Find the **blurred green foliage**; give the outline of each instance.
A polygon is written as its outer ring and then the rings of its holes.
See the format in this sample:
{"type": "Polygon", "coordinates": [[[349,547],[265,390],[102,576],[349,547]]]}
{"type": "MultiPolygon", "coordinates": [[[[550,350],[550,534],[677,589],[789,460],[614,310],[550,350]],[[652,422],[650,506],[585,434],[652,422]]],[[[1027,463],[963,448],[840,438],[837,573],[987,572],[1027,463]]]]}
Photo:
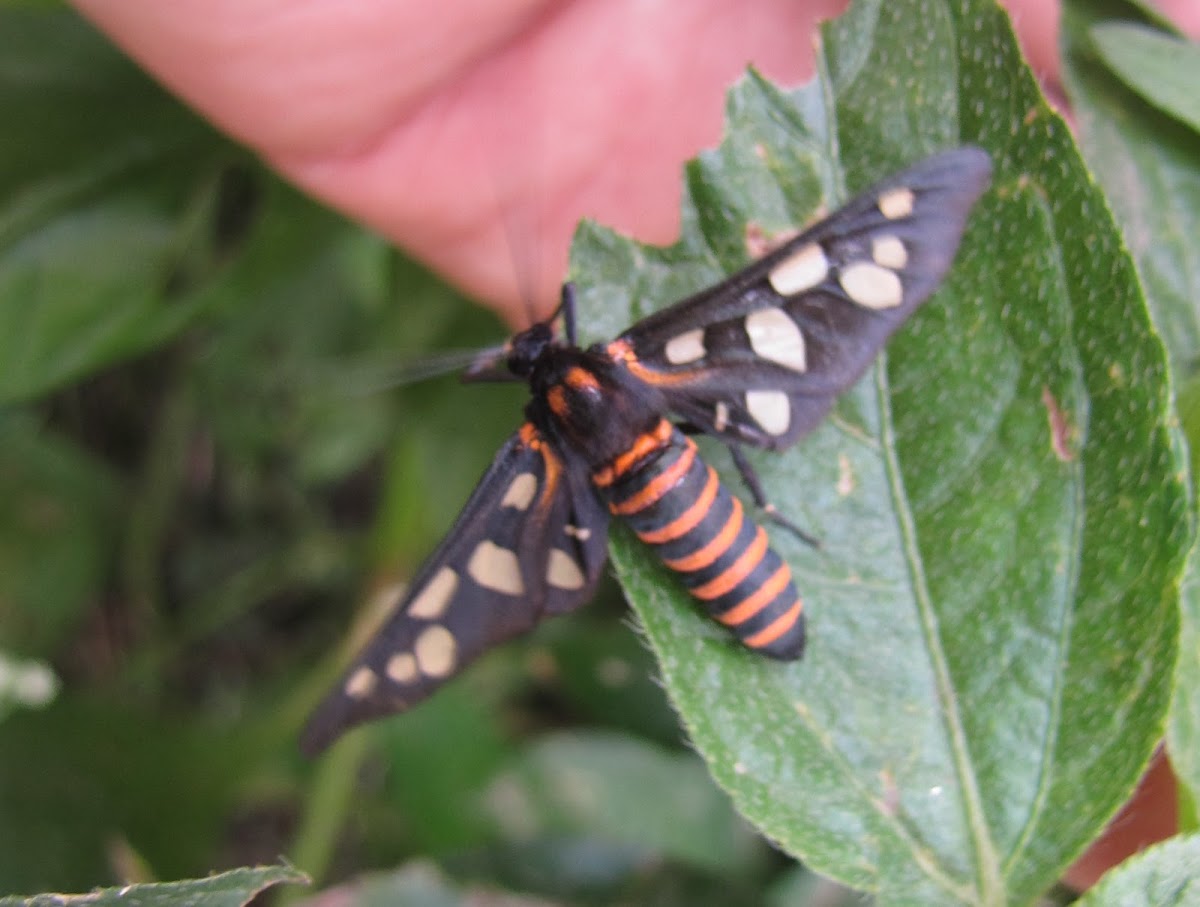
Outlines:
{"type": "MultiPolygon", "coordinates": [[[[1165,722],[1175,650],[1177,583],[1188,532],[1182,458],[1170,423],[1165,362],[1105,209],[1062,126],[1044,107],[991,0],[862,1],[825,33],[824,83],[788,96],[750,77],[730,96],[731,141],[689,169],[683,241],[671,250],[642,250],[589,225],[573,259],[589,337],[610,336],[645,309],[704,285],[744,259],[744,221],[777,228],[935,146],[975,140],[995,153],[998,178],[947,290],[893,346],[887,364],[838,406],[833,425],[789,455],[760,462],[773,493],[826,542],[823,553],[787,549],[813,604],[819,651],[786,672],[733,650],[623,537],[616,557],[655,654],[633,630],[614,583],[588,609],[495,652],[412,714],[351,734],[315,765],[298,757],[294,737],[309,708],[444,530],[520,413],[520,388],[460,387],[453,376],[391,388],[407,362],[496,341],[504,327],[375,238],[299,195],[165,94],[75,16],[49,5],[0,7],[0,119],[19,140],[0,144],[0,652],[28,678],[49,666],[62,688],[51,703],[0,682],[0,895],[190,877],[287,858],[322,885],[349,880],[358,903],[461,904],[482,896],[514,904],[803,905],[857,898],[791,862],[761,837],[888,902],[996,904],[1030,899],[1049,884],[1126,797],[1165,722]],[[1045,439],[1049,386],[1076,429],[1056,452],[1045,439]],[[956,490],[942,475],[961,460],[976,468],[956,490]],[[850,468],[857,493],[833,492],[850,468]],[[1013,522],[1015,498],[1034,516],[1013,522]]],[[[1134,244],[1177,382],[1194,380],[1197,242],[1145,213],[1195,191],[1200,164],[1174,123],[1138,131],[1105,104],[1139,104],[1081,65],[1077,98],[1091,125],[1116,123],[1154,191],[1122,197],[1117,214],[1143,228],[1134,244]]],[[[241,903],[285,869],[132,891],[148,903],[241,903]]],[[[1174,754],[1188,767],[1200,762],[1189,706],[1197,669],[1185,656],[1175,683],[1174,754]]],[[[1111,891],[1149,890],[1154,869],[1185,875],[1191,842],[1132,867],[1111,891]]],[[[1091,23],[1073,19],[1066,39],[1080,43],[1091,23]]]]}

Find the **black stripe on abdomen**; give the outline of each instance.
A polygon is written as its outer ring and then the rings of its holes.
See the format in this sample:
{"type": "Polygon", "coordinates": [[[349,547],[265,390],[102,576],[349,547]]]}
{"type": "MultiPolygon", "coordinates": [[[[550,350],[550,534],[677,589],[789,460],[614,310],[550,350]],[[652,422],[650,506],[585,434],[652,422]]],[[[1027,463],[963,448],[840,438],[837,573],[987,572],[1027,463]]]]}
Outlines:
{"type": "Polygon", "coordinates": [[[787,565],[770,547],[765,530],[746,513],[741,502],[724,488],[714,471],[699,456],[694,442],[674,427],[664,446],[616,477],[611,485],[599,488],[612,512],[625,520],[642,540],[651,546],[713,618],[729,626],[742,643],[761,654],[788,660],[800,657],[804,642],[803,608],[787,565]]]}

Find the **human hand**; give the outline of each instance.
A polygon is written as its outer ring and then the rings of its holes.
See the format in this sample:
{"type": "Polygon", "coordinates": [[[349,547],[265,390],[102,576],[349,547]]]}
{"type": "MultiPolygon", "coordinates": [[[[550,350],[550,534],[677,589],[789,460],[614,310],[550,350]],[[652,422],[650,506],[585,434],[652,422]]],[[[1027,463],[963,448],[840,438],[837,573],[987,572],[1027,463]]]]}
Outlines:
{"type": "MultiPolygon", "coordinates": [[[[670,243],[678,232],[681,163],[720,138],[724,90],[751,62],[775,81],[794,84],[811,77],[816,21],[840,14],[846,0],[756,0],[750,15],[745,0],[689,0],[688,4],[582,0],[459,0],[434,4],[407,0],[259,2],[76,0],[76,6],[136,59],[214,123],[254,149],[285,177],[350,217],[371,226],[462,288],[495,306],[517,324],[527,321],[529,301],[542,313],[555,301],[575,223],[586,214],[649,243],[670,243]]],[[[1031,63],[1057,97],[1056,5],[1039,0],[1008,0],[1031,63]]],[[[1168,1],[1200,27],[1200,10],[1186,0],[1168,1]]]]}

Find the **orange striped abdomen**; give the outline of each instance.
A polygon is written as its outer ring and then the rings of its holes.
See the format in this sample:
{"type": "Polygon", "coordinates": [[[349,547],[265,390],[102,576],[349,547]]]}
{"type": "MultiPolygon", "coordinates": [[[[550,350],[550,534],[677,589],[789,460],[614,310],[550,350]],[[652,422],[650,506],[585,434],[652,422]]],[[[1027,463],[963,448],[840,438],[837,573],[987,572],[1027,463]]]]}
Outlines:
{"type": "Polygon", "coordinates": [[[656,432],[665,442],[654,452],[635,463],[596,474],[598,488],[612,512],[626,521],[642,540],[653,547],[666,565],[678,574],[685,588],[704,605],[710,616],[728,626],[744,645],[762,654],[785,660],[799,659],[805,642],[801,600],[793,583],[788,565],[770,548],[766,531],[744,512],[743,503],[724,488],[714,471],[699,456],[695,444],[676,428],[660,426],[656,432]]]}

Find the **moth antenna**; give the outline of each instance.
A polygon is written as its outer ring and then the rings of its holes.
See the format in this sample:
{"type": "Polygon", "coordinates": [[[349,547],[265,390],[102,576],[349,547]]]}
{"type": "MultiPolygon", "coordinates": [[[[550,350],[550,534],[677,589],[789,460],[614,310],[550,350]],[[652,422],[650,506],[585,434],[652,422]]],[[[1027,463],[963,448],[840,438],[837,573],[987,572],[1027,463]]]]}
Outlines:
{"type": "Polygon", "coordinates": [[[505,348],[500,345],[488,348],[454,349],[432,353],[412,360],[397,362],[394,355],[383,358],[365,358],[348,362],[343,360],[326,368],[318,368],[306,376],[304,381],[340,398],[360,398],[464,370],[482,358],[500,356],[505,348]]]}

